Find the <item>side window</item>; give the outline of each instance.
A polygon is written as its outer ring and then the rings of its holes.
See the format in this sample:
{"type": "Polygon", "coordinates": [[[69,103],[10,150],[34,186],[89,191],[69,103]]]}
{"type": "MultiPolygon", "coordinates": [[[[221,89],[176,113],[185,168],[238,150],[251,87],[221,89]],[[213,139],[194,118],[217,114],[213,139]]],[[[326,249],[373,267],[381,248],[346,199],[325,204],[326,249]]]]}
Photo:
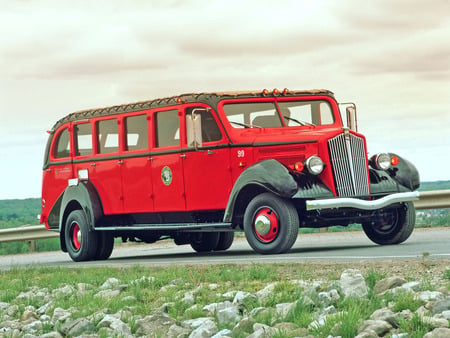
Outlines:
{"type": "Polygon", "coordinates": [[[126,134],[125,143],[125,150],[129,151],[132,150],[140,150],[148,148],[148,130],[147,115],[138,115],[124,118],[125,136],[126,134]]]}
{"type": "Polygon", "coordinates": [[[59,134],[55,142],[54,152],[53,156],[56,158],[65,158],[70,156],[70,135],[67,127],[61,132],[59,134]]]}
{"type": "Polygon", "coordinates": [[[92,129],[90,123],[81,123],[83,124],[78,124],[74,126],[75,138],[75,156],[92,155],[92,129]]]}
{"type": "Polygon", "coordinates": [[[155,114],[155,135],[156,147],[160,147],[173,146],[179,145],[180,137],[179,123],[178,110],[171,110],[169,111],[159,112],[155,114]]]}
{"type": "Polygon", "coordinates": [[[189,118],[189,116],[194,110],[194,114],[200,115],[201,119],[202,135],[202,142],[210,142],[219,141],[223,138],[220,130],[214,117],[211,112],[205,109],[201,108],[189,108],[186,112],[186,118],[189,118]]]}
{"type": "Polygon", "coordinates": [[[119,148],[119,143],[118,126],[117,119],[112,119],[108,120],[97,121],[97,135],[98,149],[98,153],[105,153],[118,152],[119,148]]]}

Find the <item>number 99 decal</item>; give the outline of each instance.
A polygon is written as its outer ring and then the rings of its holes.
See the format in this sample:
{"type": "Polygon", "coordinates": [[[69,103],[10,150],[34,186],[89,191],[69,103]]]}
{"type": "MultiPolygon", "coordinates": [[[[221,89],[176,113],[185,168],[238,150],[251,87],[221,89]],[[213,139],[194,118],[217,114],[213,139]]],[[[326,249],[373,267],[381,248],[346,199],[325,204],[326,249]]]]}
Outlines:
{"type": "Polygon", "coordinates": [[[237,156],[238,158],[242,158],[245,157],[245,150],[238,150],[237,152],[237,156]]]}

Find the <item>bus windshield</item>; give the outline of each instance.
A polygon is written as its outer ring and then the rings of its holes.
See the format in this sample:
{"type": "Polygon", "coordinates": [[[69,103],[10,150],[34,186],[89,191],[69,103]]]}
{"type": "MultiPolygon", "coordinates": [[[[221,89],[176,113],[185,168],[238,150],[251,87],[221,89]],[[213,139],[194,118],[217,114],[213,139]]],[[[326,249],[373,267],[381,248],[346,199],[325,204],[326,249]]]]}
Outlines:
{"type": "Polygon", "coordinates": [[[241,103],[236,103],[224,104],[223,109],[229,122],[235,128],[254,128],[291,127],[310,125],[308,126],[328,125],[334,123],[334,116],[330,103],[324,100],[312,100],[310,101],[282,101],[277,103],[273,102],[241,103]]]}

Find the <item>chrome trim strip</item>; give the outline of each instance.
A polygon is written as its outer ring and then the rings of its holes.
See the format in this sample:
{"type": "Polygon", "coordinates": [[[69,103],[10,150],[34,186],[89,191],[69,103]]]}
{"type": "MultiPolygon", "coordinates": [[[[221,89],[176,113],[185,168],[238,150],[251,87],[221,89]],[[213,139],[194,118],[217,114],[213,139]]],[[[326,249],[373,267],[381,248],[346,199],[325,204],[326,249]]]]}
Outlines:
{"type": "Polygon", "coordinates": [[[392,204],[410,201],[414,201],[419,199],[420,194],[417,190],[413,192],[408,192],[391,194],[379,199],[370,201],[353,198],[338,198],[318,200],[306,200],[306,208],[309,212],[309,210],[336,209],[334,208],[353,208],[367,210],[374,210],[382,208],[392,204]]]}
{"type": "Polygon", "coordinates": [[[212,229],[217,228],[218,230],[225,231],[224,228],[231,228],[232,223],[176,223],[168,223],[166,224],[143,224],[129,225],[106,227],[95,227],[95,230],[102,231],[118,231],[125,230],[129,231],[142,230],[168,230],[172,231],[195,230],[199,230],[212,229]]]}

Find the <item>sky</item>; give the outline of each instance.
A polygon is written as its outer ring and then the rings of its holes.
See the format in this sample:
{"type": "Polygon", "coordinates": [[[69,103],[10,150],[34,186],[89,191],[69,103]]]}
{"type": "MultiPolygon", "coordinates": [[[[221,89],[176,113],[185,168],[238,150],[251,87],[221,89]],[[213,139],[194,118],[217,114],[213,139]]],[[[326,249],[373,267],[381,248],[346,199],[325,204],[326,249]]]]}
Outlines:
{"type": "Polygon", "coordinates": [[[346,0],[258,0],[205,0],[130,0],[63,1],[53,0],[0,0],[0,155],[0,199],[40,197],[43,157],[49,130],[58,119],[74,111],[159,98],[190,92],[278,89],[288,88],[294,90],[322,88],[332,90],[339,102],[351,101],[357,103],[359,131],[367,137],[369,155],[379,152],[394,152],[413,162],[420,172],[422,181],[450,180],[450,0],[376,0],[372,1],[346,0]]]}

